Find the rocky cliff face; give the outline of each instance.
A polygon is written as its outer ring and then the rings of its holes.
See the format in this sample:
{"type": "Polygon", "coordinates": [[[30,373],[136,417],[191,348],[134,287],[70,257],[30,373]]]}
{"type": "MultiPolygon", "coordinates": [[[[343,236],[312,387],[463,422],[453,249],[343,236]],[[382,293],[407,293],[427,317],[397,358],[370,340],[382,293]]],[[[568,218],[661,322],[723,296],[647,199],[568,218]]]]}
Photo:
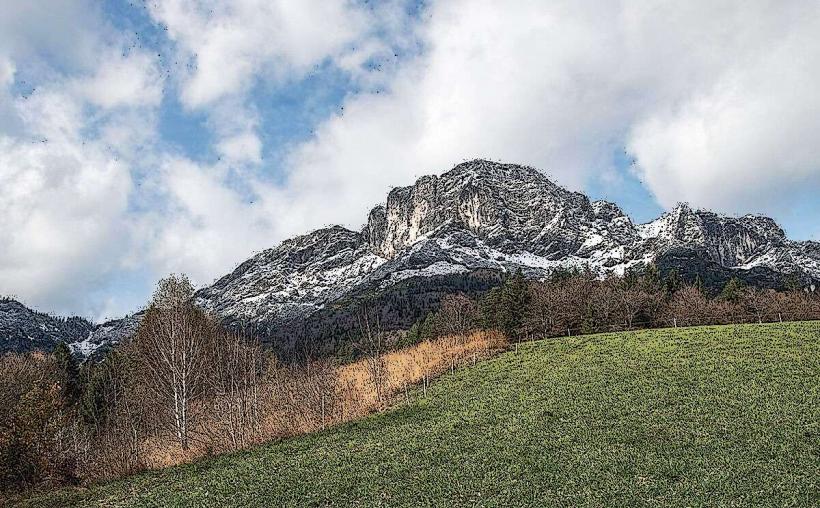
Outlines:
{"type": "Polygon", "coordinates": [[[394,189],[388,196],[386,207],[378,206],[371,212],[366,230],[371,249],[377,255],[390,259],[421,239],[447,227],[456,228],[472,234],[489,247],[511,254],[524,250],[547,259],[559,259],[584,247],[591,247],[589,240],[597,234],[601,236],[599,245],[608,246],[633,242],[638,235],[630,220],[614,204],[602,202],[591,203],[586,196],[568,191],[554,184],[541,173],[530,168],[479,160],[460,165],[440,177],[432,176],[421,177],[413,186],[394,189]]]}
{"type": "Polygon", "coordinates": [[[724,217],[708,211],[695,211],[685,204],[680,204],[672,211],[653,222],[640,226],[639,231],[644,239],[654,240],[655,247],[684,246],[704,248],[710,260],[727,267],[736,267],[744,265],[772,249],[787,243],[785,233],[773,220],[767,217],[748,215],[740,218],[724,217]]]}
{"type": "Polygon", "coordinates": [[[558,267],[586,267],[602,274],[622,274],[625,270],[657,260],[666,269],[674,268],[687,274],[702,273],[717,285],[735,275],[768,287],[782,284],[782,274],[793,274],[803,281],[820,279],[820,250],[813,242],[790,242],[775,221],[761,216],[727,217],[681,205],[651,223],[636,226],[616,205],[603,201],[591,202],[586,196],[563,189],[533,168],[476,160],[458,166],[440,176],[423,176],[414,185],[391,190],[386,203],[373,208],[361,233],[334,226],[290,240],[247,261],[212,286],[197,292],[200,304],[216,313],[230,326],[250,330],[287,349],[297,347],[300,338],[328,341],[347,332],[353,324],[352,312],[360,298],[375,299],[382,310],[382,324],[388,327],[406,327],[437,304],[438,297],[449,292],[487,289],[506,273],[519,268],[532,278],[542,277],[558,267]]]}
{"type": "MultiPolygon", "coordinates": [[[[422,176],[414,185],[391,190],[385,204],[373,207],[361,232],[334,226],[286,241],[243,262],[234,271],[196,293],[198,303],[219,317],[226,326],[260,336],[285,353],[307,348],[322,349],[347,334],[354,325],[356,308],[365,297],[379,308],[384,328],[403,328],[436,307],[442,295],[458,291],[478,292],[497,284],[506,273],[518,269],[536,279],[560,267],[588,268],[602,274],[617,274],[653,261],[666,270],[673,268],[693,278],[696,273],[717,286],[735,275],[762,286],[777,287],[788,274],[805,283],[820,280],[820,243],[789,241],[780,227],[769,218],[756,216],[726,217],[681,205],[648,224],[636,225],[613,203],[589,200],[586,196],[559,187],[537,170],[523,166],[478,160],[461,164],[440,176],[422,176]]],[[[95,351],[132,333],[140,319],[138,315],[94,327],[74,348],[80,352],[95,351]]]]}

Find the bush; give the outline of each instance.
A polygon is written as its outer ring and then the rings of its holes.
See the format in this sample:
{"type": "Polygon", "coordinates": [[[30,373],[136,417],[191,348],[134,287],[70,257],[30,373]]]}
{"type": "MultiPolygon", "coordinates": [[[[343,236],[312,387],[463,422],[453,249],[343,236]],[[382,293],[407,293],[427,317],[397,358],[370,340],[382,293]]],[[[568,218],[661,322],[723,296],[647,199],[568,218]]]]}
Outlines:
{"type": "Polygon", "coordinates": [[[82,437],[71,433],[80,431],[74,423],[74,415],[64,399],[59,370],[53,357],[32,354],[26,355],[8,354],[0,358],[0,404],[4,410],[0,414],[0,490],[5,491],[21,490],[46,484],[72,483],[76,481],[76,446],[82,437]]]}

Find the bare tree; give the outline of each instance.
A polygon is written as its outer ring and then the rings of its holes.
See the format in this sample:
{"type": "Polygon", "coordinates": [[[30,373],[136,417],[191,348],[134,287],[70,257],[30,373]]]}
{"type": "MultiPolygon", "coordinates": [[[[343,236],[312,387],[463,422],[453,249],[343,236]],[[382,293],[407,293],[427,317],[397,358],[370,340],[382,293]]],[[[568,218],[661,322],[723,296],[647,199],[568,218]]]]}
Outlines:
{"type": "Polygon", "coordinates": [[[537,330],[545,337],[550,336],[556,328],[556,323],[560,316],[561,299],[560,290],[557,285],[546,282],[538,282],[530,284],[530,303],[527,314],[526,319],[528,326],[531,330],[537,330]]]}
{"type": "Polygon", "coordinates": [[[172,430],[183,450],[188,450],[195,416],[192,412],[193,403],[202,395],[204,389],[206,349],[208,339],[214,331],[214,326],[193,303],[193,287],[185,276],[172,275],[160,281],[134,339],[137,363],[141,376],[154,397],[153,401],[156,406],[158,420],[161,425],[172,430]]]}
{"type": "Polygon", "coordinates": [[[624,324],[627,329],[632,329],[636,317],[645,310],[646,305],[650,298],[647,292],[637,287],[631,287],[629,288],[621,288],[618,292],[620,303],[619,308],[623,316],[624,324]]]}
{"type": "Polygon", "coordinates": [[[762,290],[753,286],[743,288],[740,292],[740,304],[749,312],[755,315],[758,322],[761,323],[768,312],[770,311],[775,299],[776,292],[772,290],[762,290]]]}
{"type": "Polygon", "coordinates": [[[441,307],[438,317],[439,322],[444,332],[457,337],[462,340],[466,337],[467,333],[474,327],[478,319],[478,309],[476,303],[464,294],[459,293],[454,295],[447,295],[442,298],[441,303],[441,307]]]}
{"type": "Polygon", "coordinates": [[[589,305],[591,312],[591,323],[588,323],[591,329],[586,331],[608,330],[612,330],[612,325],[614,321],[614,317],[622,310],[622,302],[619,297],[619,290],[615,281],[608,279],[593,285],[593,290],[589,301],[589,305]]]}
{"type": "Polygon", "coordinates": [[[556,325],[560,325],[561,330],[578,328],[582,326],[588,313],[592,312],[592,295],[598,283],[589,275],[579,274],[557,281],[556,291],[557,307],[556,325]]]}
{"type": "Polygon", "coordinates": [[[121,344],[116,351],[112,351],[103,363],[97,366],[95,376],[98,380],[93,384],[102,390],[100,403],[102,407],[98,408],[102,413],[92,418],[96,426],[95,439],[95,455],[92,465],[94,478],[111,478],[133,473],[146,467],[143,450],[143,441],[149,427],[151,411],[155,408],[153,391],[134,374],[135,343],[121,344]]]}
{"type": "Polygon", "coordinates": [[[261,414],[259,389],[264,371],[264,352],[259,343],[238,335],[221,332],[212,335],[208,350],[206,386],[213,413],[214,424],[208,430],[215,441],[223,439],[227,441],[228,447],[235,450],[246,446],[255,440],[260,429],[261,414]]]}
{"type": "Polygon", "coordinates": [[[333,423],[335,414],[348,410],[354,411],[359,408],[339,407],[339,397],[337,393],[338,370],[329,360],[318,360],[300,364],[281,365],[271,361],[266,370],[265,393],[267,413],[266,422],[271,428],[265,432],[267,438],[284,435],[291,435],[315,430],[333,423]]]}
{"type": "Polygon", "coordinates": [[[385,337],[381,327],[378,311],[363,303],[356,314],[357,326],[359,337],[353,346],[364,356],[369,374],[374,386],[377,404],[381,404],[384,399],[387,376],[387,366],[383,354],[385,350],[385,337]]]}
{"type": "Polygon", "coordinates": [[[670,301],[667,310],[667,317],[668,325],[684,325],[699,324],[703,322],[711,312],[710,306],[710,302],[703,293],[697,288],[693,286],[687,285],[675,292],[670,301]]]}

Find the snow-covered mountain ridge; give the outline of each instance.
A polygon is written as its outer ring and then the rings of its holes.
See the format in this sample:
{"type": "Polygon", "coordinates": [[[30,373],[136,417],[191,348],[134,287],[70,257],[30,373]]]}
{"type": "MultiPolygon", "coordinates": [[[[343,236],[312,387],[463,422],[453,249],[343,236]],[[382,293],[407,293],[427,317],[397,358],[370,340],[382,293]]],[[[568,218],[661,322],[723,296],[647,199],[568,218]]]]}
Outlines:
{"type": "MultiPolygon", "coordinates": [[[[679,260],[682,249],[704,262],[742,277],[753,268],[752,282],[777,286],[776,274],[792,274],[804,282],[820,279],[820,248],[816,242],[791,242],[772,219],[760,216],[727,217],[681,205],[649,224],[635,225],[616,204],[593,200],[558,186],[535,168],[477,160],[458,165],[440,176],[423,176],[411,186],[392,189],[384,205],[374,206],[362,231],[353,231],[335,225],[287,241],[244,262],[235,271],[196,293],[200,304],[222,318],[230,326],[251,330],[274,341],[305,335],[327,338],[350,325],[350,317],[340,310],[353,298],[387,294],[402,283],[424,281],[435,288],[420,298],[432,298],[455,289],[468,274],[502,273],[521,268],[529,277],[542,277],[558,267],[587,267],[599,273],[623,274],[625,270],[654,261],[663,264],[667,253],[679,260]]],[[[409,317],[387,317],[388,326],[404,327],[416,314],[409,311],[409,317]]],[[[414,306],[419,298],[401,304],[414,306]]]]}
{"type": "MultiPolygon", "coordinates": [[[[282,351],[325,347],[347,333],[355,323],[354,309],[365,297],[378,305],[385,328],[404,328],[437,306],[442,295],[458,291],[476,292],[498,284],[504,274],[520,268],[528,277],[539,278],[560,267],[588,268],[600,274],[618,274],[653,261],[664,271],[674,268],[687,277],[698,275],[716,287],[735,275],[760,286],[779,287],[787,276],[804,284],[820,280],[820,242],[792,242],[771,218],[759,216],[728,217],[682,205],[647,224],[636,225],[616,204],[594,200],[556,185],[535,168],[477,160],[461,164],[439,176],[423,176],[412,185],[391,190],[384,204],[373,207],[361,231],[335,226],[292,238],[241,263],[234,271],[196,293],[198,304],[214,313],[226,326],[259,336],[282,351]]],[[[83,338],[71,337],[75,351],[87,354],[129,336],[139,323],[139,315],[91,327],[83,338]]]]}

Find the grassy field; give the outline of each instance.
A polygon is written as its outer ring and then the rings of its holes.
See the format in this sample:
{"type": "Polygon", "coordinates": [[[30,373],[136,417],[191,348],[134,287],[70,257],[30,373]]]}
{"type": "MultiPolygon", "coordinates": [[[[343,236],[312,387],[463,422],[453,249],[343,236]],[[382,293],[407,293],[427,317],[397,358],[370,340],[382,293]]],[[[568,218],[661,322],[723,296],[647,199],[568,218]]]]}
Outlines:
{"type": "Polygon", "coordinates": [[[353,505],[420,506],[820,506],[820,322],[672,329],[586,336],[536,342],[441,378],[424,399],[316,434],[275,443],[249,451],[159,471],[87,489],[73,489],[29,499],[23,506],[258,506],[353,505]]]}

